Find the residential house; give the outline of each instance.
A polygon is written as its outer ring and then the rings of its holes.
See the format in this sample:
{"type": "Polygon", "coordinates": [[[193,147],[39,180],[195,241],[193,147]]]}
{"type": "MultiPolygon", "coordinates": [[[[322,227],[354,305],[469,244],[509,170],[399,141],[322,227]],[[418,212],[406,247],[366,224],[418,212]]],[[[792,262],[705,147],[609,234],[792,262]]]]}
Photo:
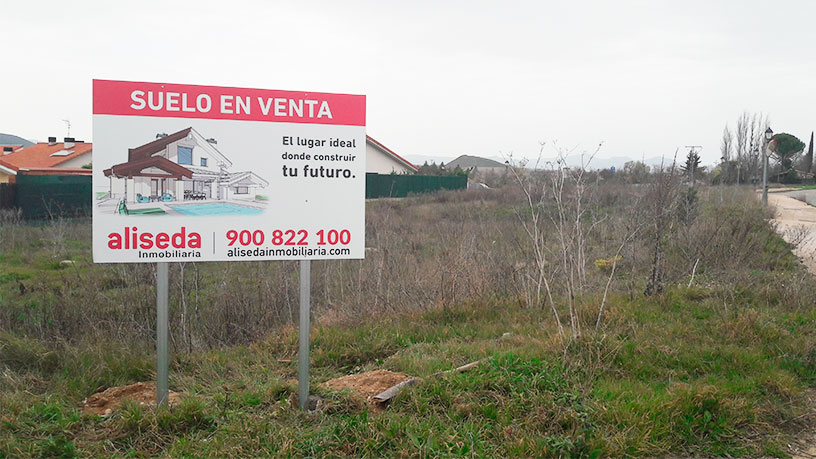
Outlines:
{"type": "Polygon", "coordinates": [[[397,174],[408,173],[413,174],[419,169],[414,165],[391,150],[381,143],[369,136],[366,136],[366,173],[388,174],[397,173],[397,174]]]}
{"type": "Polygon", "coordinates": [[[251,171],[235,172],[229,171],[233,164],[218,148],[216,139],[207,139],[191,127],[168,135],[159,133],[155,140],[135,148],[128,149],[128,161],[114,165],[102,172],[110,181],[109,198],[124,198],[128,204],[160,200],[165,201],[175,201],[195,199],[214,200],[254,200],[258,189],[268,186],[268,182],[251,171]]]}
{"type": "Polygon", "coordinates": [[[0,183],[13,182],[20,171],[31,174],[53,174],[57,173],[67,175],[91,175],[90,167],[92,163],[92,144],[66,137],[63,142],[57,142],[55,137],[49,137],[47,142],[40,142],[27,147],[15,145],[2,145],[2,154],[0,158],[0,183]]]}

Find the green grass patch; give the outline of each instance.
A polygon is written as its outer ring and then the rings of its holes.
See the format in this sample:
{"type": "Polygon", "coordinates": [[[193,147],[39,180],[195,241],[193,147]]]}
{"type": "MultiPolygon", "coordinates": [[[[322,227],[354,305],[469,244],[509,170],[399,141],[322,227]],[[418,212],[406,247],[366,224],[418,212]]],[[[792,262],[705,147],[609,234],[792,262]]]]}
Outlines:
{"type": "Polygon", "coordinates": [[[173,364],[171,387],[188,395],[182,404],[163,411],[130,403],[110,418],[81,417],[75,404],[101,388],[153,378],[151,354],[99,349],[53,349],[37,342],[4,335],[0,363],[20,378],[20,384],[6,387],[0,400],[10,409],[0,423],[0,450],[7,455],[168,455],[415,456],[465,455],[514,457],[702,455],[759,455],[782,451],[790,433],[779,426],[805,412],[804,397],[816,371],[816,340],[810,330],[816,318],[812,312],[779,314],[771,308],[747,308],[733,315],[712,301],[713,290],[677,288],[658,298],[630,302],[614,297],[608,314],[629,326],[610,325],[608,332],[587,332],[564,347],[557,339],[547,313],[503,304],[470,303],[416,314],[401,314],[365,325],[319,326],[313,332],[313,384],[350,372],[385,368],[422,377],[478,359],[483,363],[469,372],[430,379],[404,392],[383,412],[343,394],[312,387],[324,399],[321,411],[307,415],[293,408],[294,386],[285,382],[297,376],[293,366],[278,362],[275,356],[295,349],[296,333],[285,332],[253,345],[178,356],[173,364]],[[24,378],[38,381],[36,393],[29,393],[24,378]]]}

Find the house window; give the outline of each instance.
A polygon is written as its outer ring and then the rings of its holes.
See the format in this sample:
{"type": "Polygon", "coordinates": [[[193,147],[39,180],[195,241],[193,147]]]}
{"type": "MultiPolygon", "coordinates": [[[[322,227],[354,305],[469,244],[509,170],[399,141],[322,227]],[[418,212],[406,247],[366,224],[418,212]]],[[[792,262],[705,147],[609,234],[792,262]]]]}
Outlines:
{"type": "Polygon", "coordinates": [[[207,167],[207,158],[202,157],[201,159],[200,157],[200,166],[203,167],[207,167]]]}
{"type": "Polygon", "coordinates": [[[249,192],[249,188],[245,186],[238,186],[240,187],[236,187],[236,189],[235,193],[238,194],[248,194],[249,192]]]}
{"type": "Polygon", "coordinates": [[[178,164],[187,165],[192,165],[192,147],[183,147],[179,146],[177,150],[178,150],[178,164]]]}

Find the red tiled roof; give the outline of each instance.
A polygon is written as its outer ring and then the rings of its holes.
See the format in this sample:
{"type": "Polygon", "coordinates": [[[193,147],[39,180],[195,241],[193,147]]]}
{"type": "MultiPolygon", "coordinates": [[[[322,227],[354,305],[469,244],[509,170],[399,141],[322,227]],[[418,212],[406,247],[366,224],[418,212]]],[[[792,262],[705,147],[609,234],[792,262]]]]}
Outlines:
{"type": "Polygon", "coordinates": [[[19,149],[10,154],[0,157],[0,164],[15,170],[23,168],[33,169],[34,168],[51,168],[68,161],[83,155],[92,151],[92,143],[79,142],[67,150],[73,152],[64,156],[50,156],[65,149],[64,143],[57,143],[53,145],[43,142],[30,146],[19,149]]]}
{"type": "Polygon", "coordinates": [[[19,169],[15,167],[8,163],[7,163],[0,158],[0,166],[11,170],[15,172],[19,169]]]}
{"type": "Polygon", "coordinates": [[[367,134],[366,139],[385,152],[391,155],[395,159],[409,167],[415,171],[418,171],[418,167],[413,164],[400,156],[388,148],[384,145],[373,138],[367,134]]]}
{"type": "Polygon", "coordinates": [[[131,161],[148,158],[154,154],[166,148],[172,142],[186,138],[191,133],[192,127],[187,128],[162,138],[157,139],[139,147],[128,150],[128,160],[131,161]]]}

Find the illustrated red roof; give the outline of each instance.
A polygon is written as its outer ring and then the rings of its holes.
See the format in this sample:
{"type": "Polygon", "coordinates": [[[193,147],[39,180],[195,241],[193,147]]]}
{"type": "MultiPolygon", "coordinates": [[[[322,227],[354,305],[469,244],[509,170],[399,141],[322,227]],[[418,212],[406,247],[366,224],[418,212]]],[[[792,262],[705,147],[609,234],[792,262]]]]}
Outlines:
{"type": "Polygon", "coordinates": [[[413,164],[400,156],[375,139],[368,135],[366,137],[368,141],[379,148],[383,151],[390,155],[395,159],[400,162],[409,167],[415,171],[418,171],[418,167],[413,164]]]}
{"type": "Polygon", "coordinates": [[[124,177],[142,176],[149,177],[165,177],[165,174],[158,174],[147,172],[142,172],[144,169],[155,168],[165,172],[174,178],[179,179],[182,177],[192,178],[193,172],[161,156],[154,156],[141,159],[138,159],[115,165],[110,168],[103,171],[105,176],[124,177]]]}
{"type": "Polygon", "coordinates": [[[190,133],[193,128],[190,127],[164,137],[155,140],[139,147],[128,150],[128,160],[131,161],[149,158],[154,154],[165,149],[170,143],[186,138],[190,133]]]}
{"type": "Polygon", "coordinates": [[[30,146],[18,149],[12,153],[0,157],[0,164],[16,171],[22,169],[34,169],[51,168],[81,156],[92,151],[92,143],[79,142],[75,143],[73,147],[65,148],[65,143],[57,143],[50,145],[44,141],[30,146]]]}

